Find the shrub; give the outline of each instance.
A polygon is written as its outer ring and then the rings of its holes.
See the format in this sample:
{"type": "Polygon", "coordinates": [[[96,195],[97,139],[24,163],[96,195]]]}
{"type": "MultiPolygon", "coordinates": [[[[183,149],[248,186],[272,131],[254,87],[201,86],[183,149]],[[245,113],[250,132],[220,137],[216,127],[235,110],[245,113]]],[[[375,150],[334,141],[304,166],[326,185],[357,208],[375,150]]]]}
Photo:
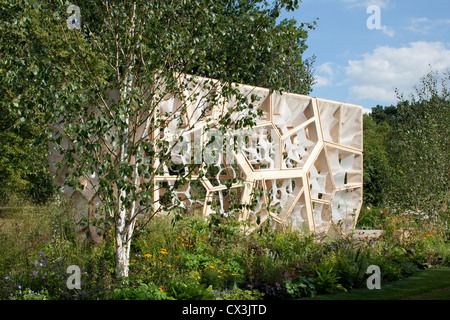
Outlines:
{"type": "Polygon", "coordinates": [[[115,288],[112,295],[112,299],[117,300],[173,300],[173,298],[168,295],[164,287],[162,286],[159,287],[152,283],[147,284],[141,281],[137,281],[137,282],[133,284],[125,283],[127,284],[122,284],[115,288]]]}
{"type": "Polygon", "coordinates": [[[312,296],[316,295],[317,291],[315,286],[314,279],[309,277],[304,277],[300,276],[295,279],[287,278],[284,281],[284,285],[288,294],[289,294],[291,298],[299,298],[312,296]]]}
{"type": "Polygon", "coordinates": [[[166,292],[172,297],[177,300],[215,300],[215,296],[213,294],[213,289],[212,285],[207,286],[193,281],[176,281],[178,282],[171,283],[166,292]]]}
{"type": "Polygon", "coordinates": [[[245,290],[235,287],[237,288],[235,288],[229,292],[224,292],[221,294],[217,296],[216,300],[260,300],[261,298],[261,293],[257,290],[245,290]]]}

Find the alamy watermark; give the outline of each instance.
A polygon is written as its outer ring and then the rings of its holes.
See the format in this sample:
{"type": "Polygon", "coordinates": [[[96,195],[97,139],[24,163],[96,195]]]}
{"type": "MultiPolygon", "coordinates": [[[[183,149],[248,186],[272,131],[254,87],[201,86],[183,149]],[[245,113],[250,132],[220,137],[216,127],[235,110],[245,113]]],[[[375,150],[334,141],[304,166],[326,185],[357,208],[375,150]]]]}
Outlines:
{"type": "Polygon", "coordinates": [[[66,284],[68,289],[81,289],[81,271],[79,266],[75,265],[70,265],[67,269],[67,273],[71,275],[67,278],[66,284]]]}
{"type": "Polygon", "coordinates": [[[379,266],[375,265],[370,265],[367,269],[366,274],[371,274],[368,278],[366,282],[367,288],[371,290],[374,289],[381,289],[381,271],[379,266]]]}
{"type": "Polygon", "coordinates": [[[75,5],[70,5],[67,9],[67,14],[71,15],[66,20],[67,25],[70,30],[75,29],[81,29],[81,11],[79,7],[75,5]]]}
{"type": "Polygon", "coordinates": [[[366,10],[367,14],[371,14],[368,18],[366,22],[367,28],[371,30],[374,29],[382,29],[381,22],[381,10],[379,6],[377,5],[369,5],[366,10]]]}

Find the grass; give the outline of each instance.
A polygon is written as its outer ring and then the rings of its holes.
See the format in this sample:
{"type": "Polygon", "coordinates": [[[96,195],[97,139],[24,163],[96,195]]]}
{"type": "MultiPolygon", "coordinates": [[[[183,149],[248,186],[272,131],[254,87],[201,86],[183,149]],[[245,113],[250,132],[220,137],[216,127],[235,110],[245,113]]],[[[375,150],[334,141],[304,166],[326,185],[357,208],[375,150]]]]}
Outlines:
{"type": "Polygon", "coordinates": [[[313,297],[301,299],[304,300],[450,300],[450,267],[444,267],[442,268],[422,270],[415,275],[401,280],[385,283],[381,282],[381,289],[358,289],[343,293],[320,295],[313,297]]]}

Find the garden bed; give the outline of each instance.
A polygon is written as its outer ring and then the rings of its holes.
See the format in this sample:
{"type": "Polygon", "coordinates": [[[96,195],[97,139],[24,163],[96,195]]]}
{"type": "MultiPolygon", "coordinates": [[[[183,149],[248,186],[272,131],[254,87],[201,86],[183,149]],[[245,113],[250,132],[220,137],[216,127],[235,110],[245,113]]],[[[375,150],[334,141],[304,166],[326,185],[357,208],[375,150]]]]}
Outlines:
{"type": "Polygon", "coordinates": [[[412,276],[422,269],[448,265],[450,260],[448,241],[440,230],[433,226],[434,233],[426,226],[411,233],[409,237],[397,237],[393,231],[400,228],[387,228],[382,232],[378,230],[356,230],[353,237],[342,239],[318,238],[312,235],[302,235],[297,232],[276,232],[269,228],[260,230],[247,237],[240,232],[240,224],[234,218],[217,215],[207,220],[196,217],[184,217],[171,215],[158,217],[135,234],[131,248],[130,275],[126,280],[115,277],[114,235],[107,228],[103,244],[90,244],[81,241],[74,230],[75,225],[63,206],[48,206],[36,211],[23,208],[19,216],[23,217],[35,212],[32,219],[26,224],[16,224],[15,230],[3,225],[0,249],[3,259],[0,266],[0,298],[5,299],[173,299],[181,300],[220,299],[293,299],[353,290],[366,287],[368,265],[380,266],[382,284],[412,276]],[[81,290],[69,289],[66,284],[69,275],[66,268],[71,265],[78,265],[81,270],[81,290]],[[17,241],[17,234],[27,235],[26,241],[17,241]]]}

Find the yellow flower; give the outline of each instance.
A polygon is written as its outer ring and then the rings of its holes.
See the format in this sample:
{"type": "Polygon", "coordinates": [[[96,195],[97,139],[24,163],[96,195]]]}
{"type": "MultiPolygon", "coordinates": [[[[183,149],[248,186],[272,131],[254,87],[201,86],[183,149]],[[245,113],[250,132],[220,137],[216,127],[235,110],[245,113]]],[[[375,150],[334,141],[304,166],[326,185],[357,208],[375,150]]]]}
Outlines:
{"type": "Polygon", "coordinates": [[[164,286],[160,286],[159,289],[161,292],[167,291],[166,290],[164,286]]]}
{"type": "Polygon", "coordinates": [[[143,255],[143,257],[148,258],[152,258],[153,256],[153,255],[146,253],[148,254],[143,255]]]}
{"type": "Polygon", "coordinates": [[[159,253],[164,254],[168,254],[167,250],[163,248],[161,249],[160,249],[159,253]]]}
{"type": "Polygon", "coordinates": [[[137,261],[133,259],[132,258],[131,262],[134,263],[137,261]]]}

